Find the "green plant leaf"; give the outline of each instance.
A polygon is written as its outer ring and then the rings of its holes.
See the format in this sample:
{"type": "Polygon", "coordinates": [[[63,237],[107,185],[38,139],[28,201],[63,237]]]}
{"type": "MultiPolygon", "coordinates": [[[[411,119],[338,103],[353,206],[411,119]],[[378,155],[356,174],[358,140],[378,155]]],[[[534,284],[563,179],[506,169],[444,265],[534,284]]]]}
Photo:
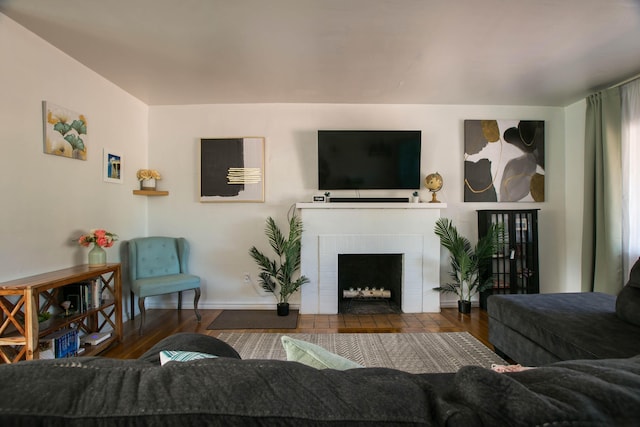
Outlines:
{"type": "Polygon", "coordinates": [[[300,267],[300,253],[301,247],[302,225],[300,218],[294,215],[289,222],[289,235],[285,237],[272,217],[268,217],[266,221],[265,233],[271,247],[278,257],[272,260],[258,250],[254,245],[249,252],[260,268],[260,283],[263,288],[277,295],[278,302],[287,302],[290,295],[299,289],[303,284],[308,283],[309,279],[303,276],[293,279],[300,267]]]}
{"type": "Polygon", "coordinates": [[[74,150],[78,150],[83,151],[85,150],[85,146],[82,139],[73,134],[69,134],[64,137],[65,140],[68,141],[74,150]]]}
{"type": "Polygon", "coordinates": [[[57,122],[53,127],[54,130],[58,132],[62,135],[64,136],[65,135],[71,130],[71,126],[68,124],[64,122],[57,122]]]}
{"type": "Polygon", "coordinates": [[[86,136],[87,131],[86,124],[81,120],[77,119],[72,122],[71,127],[72,128],[80,135],[85,134],[86,136]]]}
{"type": "Polygon", "coordinates": [[[473,295],[489,288],[493,285],[493,278],[482,273],[488,268],[489,260],[504,242],[504,224],[495,224],[490,227],[486,235],[480,238],[474,248],[466,237],[460,235],[457,229],[448,218],[439,218],[436,222],[434,232],[440,239],[441,245],[449,251],[451,270],[450,274],[455,283],[446,284],[434,289],[443,292],[448,292],[457,294],[460,300],[470,300],[473,295]]]}

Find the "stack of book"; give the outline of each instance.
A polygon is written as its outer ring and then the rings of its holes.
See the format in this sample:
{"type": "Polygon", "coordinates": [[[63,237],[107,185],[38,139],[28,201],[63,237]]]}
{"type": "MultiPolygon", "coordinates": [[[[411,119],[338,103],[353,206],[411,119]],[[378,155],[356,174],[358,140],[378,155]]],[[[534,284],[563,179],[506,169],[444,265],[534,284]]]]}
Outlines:
{"type": "Polygon", "coordinates": [[[63,299],[71,302],[71,309],[75,312],[82,313],[88,310],[100,307],[101,303],[101,295],[100,282],[97,280],[91,280],[91,281],[76,283],[68,285],[63,288],[63,299]]]}
{"type": "Polygon", "coordinates": [[[39,359],[51,359],[58,358],[73,357],[77,355],[80,346],[80,342],[77,329],[62,329],[40,339],[39,346],[39,359]]]}

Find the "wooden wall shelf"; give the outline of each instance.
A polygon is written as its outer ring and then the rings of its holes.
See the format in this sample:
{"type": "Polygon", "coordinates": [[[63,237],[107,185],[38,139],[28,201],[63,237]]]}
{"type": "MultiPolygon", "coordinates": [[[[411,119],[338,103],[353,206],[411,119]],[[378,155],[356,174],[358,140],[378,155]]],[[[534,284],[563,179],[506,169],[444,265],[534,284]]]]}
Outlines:
{"type": "Polygon", "coordinates": [[[170,193],[167,191],[147,190],[133,190],[133,194],[135,195],[154,196],[166,196],[170,193]]]}

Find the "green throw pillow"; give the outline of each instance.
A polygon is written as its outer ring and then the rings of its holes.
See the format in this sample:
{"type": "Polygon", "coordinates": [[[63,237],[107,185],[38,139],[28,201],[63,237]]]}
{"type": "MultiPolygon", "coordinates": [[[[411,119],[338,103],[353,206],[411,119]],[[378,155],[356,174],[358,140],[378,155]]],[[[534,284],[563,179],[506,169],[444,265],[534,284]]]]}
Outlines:
{"type": "Polygon", "coordinates": [[[300,340],[295,339],[287,336],[282,336],[281,339],[288,361],[295,361],[319,369],[328,369],[345,370],[355,368],[362,368],[363,366],[357,363],[333,353],[317,345],[300,340]]]}
{"type": "Polygon", "coordinates": [[[171,361],[184,362],[195,360],[205,359],[210,358],[217,358],[218,356],[208,354],[204,353],[187,351],[174,351],[164,350],[160,352],[160,360],[161,366],[171,361]]]}

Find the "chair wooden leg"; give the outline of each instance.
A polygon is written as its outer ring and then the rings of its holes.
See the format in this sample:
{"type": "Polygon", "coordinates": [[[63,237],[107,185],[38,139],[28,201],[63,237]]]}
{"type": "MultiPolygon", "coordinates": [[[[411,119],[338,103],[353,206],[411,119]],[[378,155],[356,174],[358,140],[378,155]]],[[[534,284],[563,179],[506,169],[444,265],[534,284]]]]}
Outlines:
{"type": "Polygon", "coordinates": [[[133,320],[135,316],[134,313],[134,295],[133,291],[130,291],[130,320],[133,320]]]}
{"type": "Polygon", "coordinates": [[[178,310],[181,310],[182,304],[182,291],[179,291],[178,294],[178,310]]]}
{"type": "Polygon", "coordinates": [[[198,322],[202,321],[201,320],[201,315],[198,310],[198,303],[201,295],[201,291],[200,288],[195,288],[194,291],[195,291],[194,304],[194,309],[198,322]]]}
{"type": "Polygon", "coordinates": [[[145,297],[139,297],[138,302],[138,304],[140,312],[141,319],[140,320],[139,335],[142,335],[143,328],[145,320],[145,308],[144,303],[145,297]]]}

